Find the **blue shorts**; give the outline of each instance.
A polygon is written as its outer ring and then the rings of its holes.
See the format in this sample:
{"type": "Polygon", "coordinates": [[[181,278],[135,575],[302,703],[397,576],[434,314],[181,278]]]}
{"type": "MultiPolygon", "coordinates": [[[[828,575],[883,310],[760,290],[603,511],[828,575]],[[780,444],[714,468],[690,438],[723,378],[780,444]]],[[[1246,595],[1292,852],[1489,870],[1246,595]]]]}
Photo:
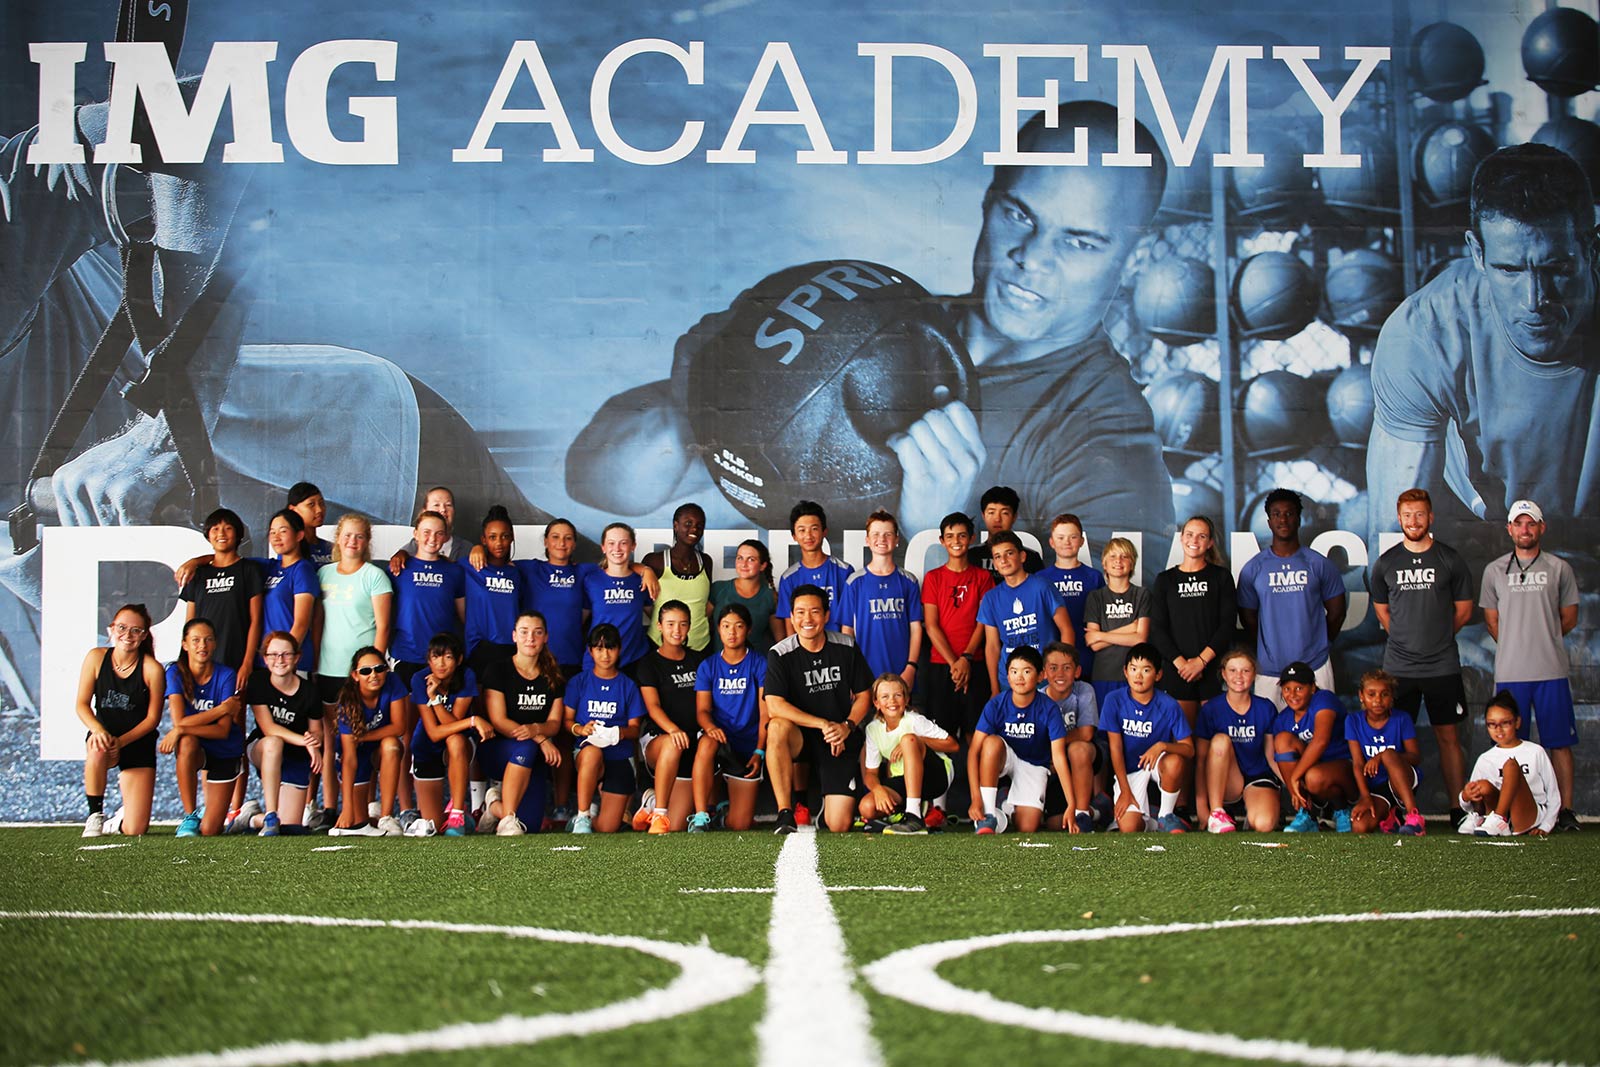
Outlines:
{"type": "Polygon", "coordinates": [[[1091,685],[1095,693],[1097,707],[1103,707],[1108,696],[1113,692],[1127,689],[1127,684],[1125,680],[1115,680],[1113,681],[1092,681],[1091,685]]]}
{"type": "Polygon", "coordinates": [[[503,778],[506,767],[512,765],[540,773],[546,766],[538,741],[519,741],[505,736],[497,736],[479,745],[477,757],[480,769],[486,778],[493,780],[503,778]]]}
{"type": "Polygon", "coordinates": [[[1561,678],[1545,681],[1496,683],[1496,689],[1507,691],[1516,699],[1521,710],[1521,727],[1518,733],[1523,740],[1530,740],[1532,727],[1536,717],[1540,744],[1547,749],[1570,748],[1578,743],[1574,704],[1568,678],[1561,678]]]}
{"type": "Polygon", "coordinates": [[[286,745],[283,749],[280,777],[280,783],[302,789],[308,789],[310,781],[310,761],[308,751],[302,747],[286,745]]]}
{"type": "MultiPolygon", "coordinates": [[[[445,742],[435,742],[429,736],[420,718],[411,738],[412,775],[415,779],[423,781],[442,781],[447,775],[447,750],[445,742]]],[[[476,731],[469,731],[461,735],[468,739],[470,745],[476,738],[476,731]]]]}
{"type": "Polygon", "coordinates": [[[379,742],[359,742],[356,746],[356,750],[354,774],[354,784],[359,787],[369,784],[372,779],[372,770],[373,762],[379,746],[379,742]]]}

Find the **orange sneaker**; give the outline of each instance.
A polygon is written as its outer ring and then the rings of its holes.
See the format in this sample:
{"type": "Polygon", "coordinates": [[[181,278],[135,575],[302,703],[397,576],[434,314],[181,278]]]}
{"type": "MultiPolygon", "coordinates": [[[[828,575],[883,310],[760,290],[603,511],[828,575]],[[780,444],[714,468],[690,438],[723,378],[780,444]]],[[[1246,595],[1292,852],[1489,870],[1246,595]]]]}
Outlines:
{"type": "Polygon", "coordinates": [[[669,820],[665,814],[654,814],[649,823],[647,832],[651,835],[666,834],[670,832],[669,820]]]}
{"type": "Polygon", "coordinates": [[[650,827],[653,816],[653,808],[642,804],[633,815],[631,822],[632,829],[637,832],[644,832],[650,827]]]}

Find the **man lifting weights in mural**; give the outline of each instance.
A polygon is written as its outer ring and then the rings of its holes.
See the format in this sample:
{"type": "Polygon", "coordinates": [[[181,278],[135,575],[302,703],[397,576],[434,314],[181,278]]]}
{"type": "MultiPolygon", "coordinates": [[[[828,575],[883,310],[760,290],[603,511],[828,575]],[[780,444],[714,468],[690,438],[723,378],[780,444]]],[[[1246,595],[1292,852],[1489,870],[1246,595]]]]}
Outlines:
{"type": "MultiPolygon", "coordinates": [[[[972,294],[943,301],[924,298],[921,311],[943,331],[953,331],[970,362],[972,383],[965,393],[907,386],[917,396],[899,432],[887,433],[879,448],[898,465],[886,497],[872,503],[894,509],[909,530],[936,528],[942,514],[974,509],[981,487],[1000,482],[1016,485],[1033,514],[1018,517],[1021,528],[1041,531],[1048,516],[1070,504],[1094,531],[1142,530],[1156,568],[1163,562],[1172,524],[1169,482],[1148,405],[1100,323],[1120,284],[1123,267],[1160,203],[1166,176],[1165,158],[1150,131],[1137,124],[1137,147],[1155,161],[1150,168],[1106,169],[1098,160],[1116,138],[1116,110],[1101,101],[1062,104],[1055,129],[1036,114],[1018,134],[1021,152],[1070,151],[1075,127],[1088,130],[1089,166],[998,166],[984,200],[982,230],[974,250],[972,294]]],[[[766,377],[746,371],[755,393],[744,396],[726,380],[701,379],[714,389],[693,392],[697,366],[713,348],[724,360],[746,305],[758,301],[768,312],[793,296],[786,285],[763,295],[761,283],[724,312],[705,319],[677,345],[672,380],[645,385],[611,398],[567,452],[567,484],[574,498],[611,512],[642,513],[694,491],[670,479],[701,452],[716,476],[717,447],[708,448],[707,425],[717,423],[726,437],[729,408],[744,408],[743,446],[759,454],[790,413],[778,403],[765,404],[760,390],[794,353],[773,345],[773,319],[752,315],[740,350],[766,377]],[[596,461],[621,442],[635,443],[650,462],[619,482],[617,467],[596,461]]],[[[757,522],[805,493],[801,485],[750,485],[766,494],[758,501],[744,496],[738,478],[724,475],[718,488],[757,522]]],[[[848,381],[828,412],[836,423],[852,420],[848,381]]],[[[831,500],[849,487],[836,485],[831,500]]]]}

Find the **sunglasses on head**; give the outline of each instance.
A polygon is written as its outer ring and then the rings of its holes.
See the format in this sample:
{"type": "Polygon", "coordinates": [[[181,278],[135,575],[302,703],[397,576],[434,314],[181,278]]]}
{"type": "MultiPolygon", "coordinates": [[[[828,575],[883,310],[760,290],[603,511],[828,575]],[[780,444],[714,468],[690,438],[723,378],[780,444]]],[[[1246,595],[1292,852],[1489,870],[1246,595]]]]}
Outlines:
{"type": "Polygon", "coordinates": [[[365,666],[356,668],[356,672],[359,676],[366,677],[375,674],[383,674],[388,672],[389,668],[388,663],[380,663],[375,665],[365,666]]]}

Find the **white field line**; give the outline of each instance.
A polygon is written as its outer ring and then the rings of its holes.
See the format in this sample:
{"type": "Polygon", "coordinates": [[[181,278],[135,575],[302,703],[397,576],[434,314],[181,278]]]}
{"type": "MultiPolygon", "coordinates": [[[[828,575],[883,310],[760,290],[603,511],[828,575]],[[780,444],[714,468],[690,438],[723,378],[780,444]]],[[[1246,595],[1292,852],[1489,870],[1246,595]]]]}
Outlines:
{"type": "MultiPolygon", "coordinates": [[[[678,976],[666,986],[624,1001],[573,1013],[532,1016],[508,1015],[492,1022],[453,1024],[429,1031],[375,1034],[327,1043],[292,1041],[115,1063],[115,1067],[286,1067],[290,1065],[364,1060],[380,1056],[526,1045],[556,1036],[583,1036],[682,1015],[738,996],[757,986],[759,975],[749,962],[714,951],[705,945],[687,945],[623,935],[606,935],[520,926],[266,914],[140,912],[0,911],[0,921],[29,920],[154,921],[334,927],[483,934],[539,941],[630,949],[666,960],[682,968],[678,976]]],[[[75,1067],[112,1067],[102,1061],[71,1061],[75,1067]]]]}
{"type": "Polygon", "coordinates": [[[943,963],[985,949],[1021,943],[1077,943],[1238,928],[1464,919],[1589,917],[1600,915],[1600,908],[1430,911],[1285,917],[1070,930],[1042,930],[997,934],[923,945],[890,954],[862,968],[863,975],[877,992],[920,1006],[939,1005],[941,1010],[971,1016],[987,1023],[1016,1026],[1047,1033],[1074,1035],[1099,1041],[1196,1052],[1240,1059],[1277,1061],[1319,1067],[1556,1067],[1547,1063],[1519,1065],[1492,1055],[1411,1054],[1369,1049],[1360,1050],[1314,1046],[1295,1041],[1247,1038],[1225,1033],[1208,1033],[1111,1017],[1086,1015],[1054,1008],[1031,1008],[1001,999],[988,992],[962,988],[938,976],[937,969],[943,963]]]}
{"type": "Polygon", "coordinates": [[[131,842],[122,842],[120,843],[99,844],[91,845],[80,845],[77,850],[82,851],[96,851],[130,847],[131,842]]]}
{"type": "Polygon", "coordinates": [[[808,828],[790,836],[782,847],[775,868],[775,890],[769,934],[769,960],[765,971],[766,1009],[757,1031],[760,1067],[814,1067],[818,1064],[876,1067],[882,1063],[882,1054],[871,1033],[869,1011],[853,983],[855,973],[847,955],[842,933],[820,875],[815,831],[808,828]]]}
{"type": "MultiPolygon", "coordinates": [[[[826,886],[826,891],[830,893],[851,892],[875,892],[918,893],[926,892],[926,887],[920,886],[877,885],[872,886],[858,885],[849,886],[826,886]]],[[[679,894],[770,894],[776,891],[772,887],[685,887],[678,890],[679,894]]]]}

